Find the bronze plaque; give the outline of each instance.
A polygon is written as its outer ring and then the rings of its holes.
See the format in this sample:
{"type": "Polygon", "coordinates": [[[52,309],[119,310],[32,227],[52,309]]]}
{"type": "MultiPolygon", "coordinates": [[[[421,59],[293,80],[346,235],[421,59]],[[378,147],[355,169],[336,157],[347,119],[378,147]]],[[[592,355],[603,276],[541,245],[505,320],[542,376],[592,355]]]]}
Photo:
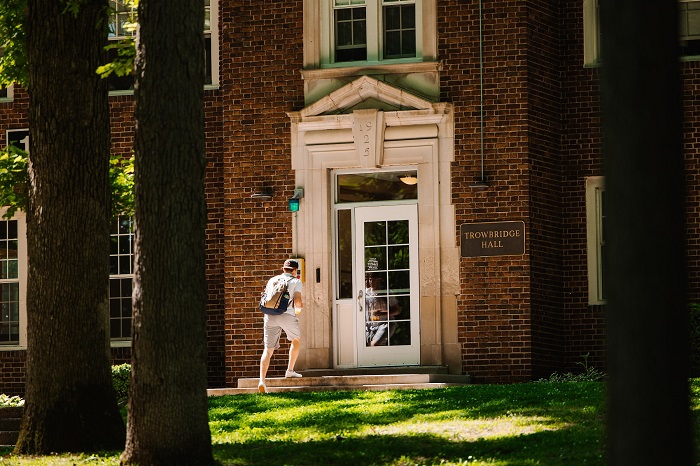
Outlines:
{"type": "Polygon", "coordinates": [[[495,256],[508,255],[523,255],[525,252],[525,226],[523,221],[510,221],[506,222],[488,222],[482,223],[462,224],[460,234],[461,240],[461,257],[495,256]]]}

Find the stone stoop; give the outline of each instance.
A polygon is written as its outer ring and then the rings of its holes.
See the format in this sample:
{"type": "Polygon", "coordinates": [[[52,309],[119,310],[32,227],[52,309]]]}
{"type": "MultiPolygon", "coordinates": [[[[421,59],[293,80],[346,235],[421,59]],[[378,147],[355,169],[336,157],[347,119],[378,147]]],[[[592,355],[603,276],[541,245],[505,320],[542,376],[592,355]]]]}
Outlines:
{"type": "Polygon", "coordinates": [[[8,407],[6,408],[0,408],[0,448],[14,447],[18,439],[21,421],[23,413],[23,407],[8,407]]]}
{"type": "MultiPolygon", "coordinates": [[[[319,369],[300,371],[302,378],[267,378],[267,393],[354,390],[386,390],[439,388],[465,385],[470,383],[470,375],[454,375],[448,374],[446,368],[417,368],[385,368],[357,369],[343,370],[319,369]]],[[[258,378],[243,378],[238,380],[238,386],[234,388],[223,388],[207,390],[209,396],[214,396],[258,393],[258,378]]]]}

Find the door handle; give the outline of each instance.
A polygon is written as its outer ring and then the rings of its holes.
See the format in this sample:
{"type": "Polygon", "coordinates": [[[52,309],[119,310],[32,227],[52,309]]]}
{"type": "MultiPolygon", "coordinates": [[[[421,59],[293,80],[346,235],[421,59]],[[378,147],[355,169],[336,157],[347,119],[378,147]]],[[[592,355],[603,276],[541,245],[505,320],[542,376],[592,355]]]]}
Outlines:
{"type": "Polygon", "coordinates": [[[359,312],[363,312],[363,291],[361,288],[358,293],[358,299],[357,297],[358,303],[359,312]]]}

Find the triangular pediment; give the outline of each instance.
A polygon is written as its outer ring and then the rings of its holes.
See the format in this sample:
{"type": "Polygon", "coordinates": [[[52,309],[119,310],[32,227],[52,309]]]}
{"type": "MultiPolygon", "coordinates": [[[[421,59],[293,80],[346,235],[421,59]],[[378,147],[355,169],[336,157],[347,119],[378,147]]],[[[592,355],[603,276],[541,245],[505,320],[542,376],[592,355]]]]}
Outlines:
{"type": "Polygon", "coordinates": [[[299,112],[302,118],[313,116],[347,114],[359,109],[379,109],[385,111],[423,110],[433,109],[433,103],[392,85],[367,76],[362,76],[327,95],[299,112]]]}

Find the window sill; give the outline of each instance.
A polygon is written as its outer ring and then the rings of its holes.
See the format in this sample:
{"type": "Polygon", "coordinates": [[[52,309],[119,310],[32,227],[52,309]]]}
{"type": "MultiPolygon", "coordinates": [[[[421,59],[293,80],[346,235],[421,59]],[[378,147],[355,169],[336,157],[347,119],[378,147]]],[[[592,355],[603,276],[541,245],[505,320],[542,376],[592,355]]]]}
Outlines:
{"type": "Polygon", "coordinates": [[[0,352],[19,351],[26,351],[27,347],[26,346],[12,345],[13,346],[8,345],[6,346],[0,346],[0,352]]]}
{"type": "Polygon", "coordinates": [[[383,62],[367,62],[363,64],[352,66],[348,66],[344,64],[325,65],[326,67],[318,69],[309,69],[301,70],[303,80],[332,79],[353,76],[367,75],[390,74],[425,73],[436,73],[442,70],[442,61],[430,62],[406,62],[402,61],[397,63],[383,62]]]}
{"type": "Polygon", "coordinates": [[[113,340],[111,341],[110,342],[110,347],[113,348],[126,348],[131,347],[131,340],[113,340]]]}
{"type": "MultiPolygon", "coordinates": [[[[109,95],[110,97],[115,96],[132,96],[134,93],[134,89],[129,89],[131,90],[123,90],[109,91],[109,95]]],[[[213,90],[219,90],[219,85],[217,84],[208,84],[210,85],[205,85],[203,89],[206,91],[213,90]]],[[[0,103],[4,100],[0,99],[0,103]]]]}

